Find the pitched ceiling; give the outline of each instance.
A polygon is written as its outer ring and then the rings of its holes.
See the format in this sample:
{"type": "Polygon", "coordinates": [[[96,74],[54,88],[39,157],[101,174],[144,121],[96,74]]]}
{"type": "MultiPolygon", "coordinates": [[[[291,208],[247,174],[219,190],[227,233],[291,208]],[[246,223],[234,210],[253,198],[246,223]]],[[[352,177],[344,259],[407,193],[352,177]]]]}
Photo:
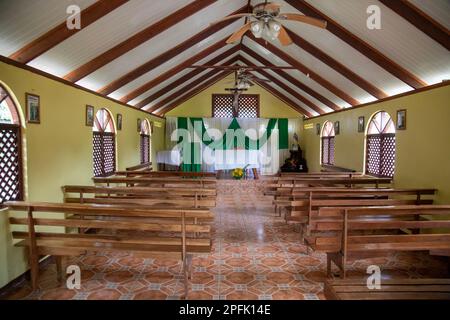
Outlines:
{"type": "Polygon", "coordinates": [[[231,20],[214,25],[210,24],[230,14],[248,12],[251,5],[256,5],[261,0],[97,0],[16,0],[0,2],[0,54],[130,105],[162,116],[193,95],[226,76],[230,72],[187,68],[193,64],[227,64],[292,66],[296,69],[256,71],[259,77],[269,79],[271,83],[258,83],[308,117],[350,107],[441,82],[450,78],[449,32],[450,22],[450,4],[448,0],[421,1],[353,0],[294,0],[276,1],[282,4],[282,12],[297,12],[327,20],[327,29],[319,29],[302,23],[284,22],[295,44],[283,48],[277,41],[267,42],[256,39],[248,32],[240,44],[228,45],[224,41],[245,22],[244,18],[231,20]],[[74,3],[82,10],[82,30],[69,30],[65,27],[66,7],[74,3]],[[370,30],[366,27],[367,7],[376,3],[381,9],[381,30],[370,30]]]}

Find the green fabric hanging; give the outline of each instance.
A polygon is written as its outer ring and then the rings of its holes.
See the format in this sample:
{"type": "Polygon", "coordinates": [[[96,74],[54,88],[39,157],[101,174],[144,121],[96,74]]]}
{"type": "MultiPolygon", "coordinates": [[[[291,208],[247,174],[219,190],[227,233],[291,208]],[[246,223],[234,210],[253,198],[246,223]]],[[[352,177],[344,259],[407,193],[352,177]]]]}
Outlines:
{"type": "MultiPolygon", "coordinates": [[[[223,134],[222,138],[215,141],[212,140],[207,133],[207,130],[204,124],[204,120],[201,118],[190,118],[193,127],[197,134],[202,139],[202,143],[214,150],[232,150],[236,148],[241,147],[246,150],[259,150],[267,141],[271,136],[273,130],[275,129],[278,119],[270,119],[265,133],[261,138],[254,140],[244,134],[244,141],[238,141],[238,137],[236,136],[235,131],[242,130],[236,118],[234,117],[227,130],[232,130],[234,134],[229,137],[229,131],[227,131],[223,134]],[[198,123],[201,123],[200,129],[198,123]]],[[[287,118],[286,121],[286,134],[282,138],[287,140],[288,136],[287,131],[287,118]]],[[[286,140],[283,145],[289,145],[286,140]]]]}
{"type": "Polygon", "coordinates": [[[288,124],[288,119],[278,119],[279,139],[279,146],[278,146],[280,150],[283,149],[288,149],[289,147],[289,143],[288,124]]]}

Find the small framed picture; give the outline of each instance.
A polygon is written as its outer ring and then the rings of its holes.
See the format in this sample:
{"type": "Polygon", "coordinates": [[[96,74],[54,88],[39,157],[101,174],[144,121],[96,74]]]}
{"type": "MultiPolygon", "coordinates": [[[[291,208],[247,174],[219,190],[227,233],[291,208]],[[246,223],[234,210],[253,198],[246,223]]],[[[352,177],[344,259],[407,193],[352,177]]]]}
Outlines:
{"type": "Polygon", "coordinates": [[[137,120],[137,131],[140,132],[141,132],[141,120],[139,117],[137,120]]]}
{"type": "Polygon", "coordinates": [[[85,122],[86,126],[93,127],[94,123],[94,107],[89,105],[86,105],[86,117],[85,122]]]}
{"type": "Polygon", "coordinates": [[[365,126],[365,120],[364,116],[360,116],[359,118],[358,116],[358,132],[364,132],[365,126]]]}
{"type": "Polygon", "coordinates": [[[122,130],[122,114],[117,114],[117,130],[122,130]]]}
{"type": "Polygon", "coordinates": [[[321,126],[318,122],[318,124],[316,124],[316,135],[320,135],[321,126]]]}
{"type": "Polygon", "coordinates": [[[39,96],[34,94],[26,93],[26,110],[27,122],[29,123],[33,123],[40,124],[40,98],[39,96]]]}
{"type": "Polygon", "coordinates": [[[341,134],[340,133],[340,123],[341,122],[337,121],[334,123],[335,135],[341,134]]]}
{"type": "Polygon", "coordinates": [[[406,130],[406,109],[402,109],[397,111],[397,130],[406,130]]]}

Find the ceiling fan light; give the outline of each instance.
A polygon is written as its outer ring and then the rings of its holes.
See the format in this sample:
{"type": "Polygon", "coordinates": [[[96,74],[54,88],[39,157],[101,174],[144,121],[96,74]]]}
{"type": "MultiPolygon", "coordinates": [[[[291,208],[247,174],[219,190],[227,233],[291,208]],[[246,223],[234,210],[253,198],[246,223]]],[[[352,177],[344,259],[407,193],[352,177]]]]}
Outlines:
{"type": "Polygon", "coordinates": [[[265,30],[265,34],[269,39],[274,40],[278,37],[282,27],[280,23],[274,20],[270,20],[267,24],[267,26],[265,30]]]}
{"type": "Polygon", "coordinates": [[[263,34],[264,26],[264,22],[262,21],[256,21],[251,24],[251,30],[255,38],[261,38],[263,34]]]}

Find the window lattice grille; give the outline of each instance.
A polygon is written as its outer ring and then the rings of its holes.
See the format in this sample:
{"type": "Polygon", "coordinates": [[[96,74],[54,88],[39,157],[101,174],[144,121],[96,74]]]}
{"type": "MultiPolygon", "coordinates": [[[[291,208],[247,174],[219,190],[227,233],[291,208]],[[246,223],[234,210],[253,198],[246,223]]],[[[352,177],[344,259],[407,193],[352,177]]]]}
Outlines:
{"type": "Polygon", "coordinates": [[[368,173],[379,176],[393,177],[395,169],[395,134],[381,134],[377,135],[367,135],[367,163],[366,165],[368,173]]]}
{"type": "Polygon", "coordinates": [[[93,132],[93,152],[94,174],[96,177],[109,175],[115,172],[115,138],[113,133],[99,132],[93,132]]]}
{"type": "Polygon", "coordinates": [[[144,163],[150,162],[150,154],[151,150],[150,143],[150,136],[148,135],[141,135],[140,141],[141,157],[141,164],[144,163]]]}
{"type": "Polygon", "coordinates": [[[227,117],[250,118],[259,118],[259,95],[240,95],[239,100],[239,105],[237,113],[235,111],[233,106],[234,96],[230,94],[213,94],[212,104],[213,103],[212,109],[213,109],[212,113],[213,117],[227,117]]]}
{"type": "Polygon", "coordinates": [[[22,200],[22,172],[20,150],[20,126],[3,124],[0,127],[0,203],[11,200],[22,200]]]}
{"type": "Polygon", "coordinates": [[[334,156],[335,150],[334,143],[335,145],[334,137],[323,137],[322,140],[322,164],[329,165],[333,165],[334,163],[334,156]]]}

